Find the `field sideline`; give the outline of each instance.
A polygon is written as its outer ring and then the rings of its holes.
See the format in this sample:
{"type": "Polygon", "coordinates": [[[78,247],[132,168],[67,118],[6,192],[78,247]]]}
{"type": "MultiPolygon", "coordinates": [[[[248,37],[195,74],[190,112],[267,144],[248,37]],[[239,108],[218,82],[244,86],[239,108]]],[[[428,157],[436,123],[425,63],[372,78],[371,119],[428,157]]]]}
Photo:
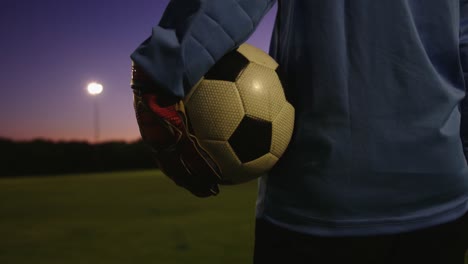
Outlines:
{"type": "Polygon", "coordinates": [[[49,177],[0,179],[0,252],[0,263],[9,264],[33,263],[37,264],[120,263],[160,263],[164,264],[181,263],[251,263],[253,246],[254,212],[257,185],[255,181],[242,185],[222,188],[219,197],[204,199],[194,198],[187,192],[178,188],[158,171],[138,171],[111,173],[49,177]]]}

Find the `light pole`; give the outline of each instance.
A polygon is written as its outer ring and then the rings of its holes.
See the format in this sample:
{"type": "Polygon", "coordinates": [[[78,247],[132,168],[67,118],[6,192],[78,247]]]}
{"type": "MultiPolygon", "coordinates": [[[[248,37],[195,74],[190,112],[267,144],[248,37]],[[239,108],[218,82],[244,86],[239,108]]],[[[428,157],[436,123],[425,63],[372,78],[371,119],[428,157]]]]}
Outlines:
{"type": "MultiPolygon", "coordinates": [[[[94,98],[94,137],[95,143],[97,143],[99,139],[99,112],[97,98],[94,98]]],[[[103,90],[103,86],[101,84],[94,82],[88,84],[87,89],[88,92],[91,96],[96,97],[100,94],[101,94],[103,90]]]]}

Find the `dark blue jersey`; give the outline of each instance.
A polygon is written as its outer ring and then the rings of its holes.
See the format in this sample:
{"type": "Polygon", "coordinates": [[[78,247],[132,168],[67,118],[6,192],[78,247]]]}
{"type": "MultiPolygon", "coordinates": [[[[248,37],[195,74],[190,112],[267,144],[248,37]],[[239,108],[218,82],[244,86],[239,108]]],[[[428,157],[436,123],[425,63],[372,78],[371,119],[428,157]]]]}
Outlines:
{"type": "MultiPolygon", "coordinates": [[[[468,70],[468,1],[444,0],[285,0],[280,2],[270,53],[280,63],[279,74],[284,84],[287,97],[296,109],[295,131],[289,148],[269,175],[262,178],[257,209],[258,216],[293,230],[312,234],[332,236],[397,233],[435,225],[455,219],[468,211],[468,168],[463,149],[464,132],[460,129],[466,111],[463,102],[465,95],[465,74],[468,70]]],[[[132,54],[132,59],[143,67],[162,88],[174,95],[183,97],[219,58],[245,41],[275,1],[269,0],[172,0],[158,26],[154,27],[152,36],[132,54]]]]}

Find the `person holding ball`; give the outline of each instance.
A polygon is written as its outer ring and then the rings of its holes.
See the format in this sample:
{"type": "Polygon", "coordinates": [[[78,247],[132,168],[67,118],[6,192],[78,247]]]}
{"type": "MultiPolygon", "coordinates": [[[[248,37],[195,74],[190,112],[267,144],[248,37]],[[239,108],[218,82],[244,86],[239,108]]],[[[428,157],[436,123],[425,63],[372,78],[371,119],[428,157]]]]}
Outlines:
{"type": "MultiPolygon", "coordinates": [[[[287,150],[270,173],[261,178],[258,197],[254,263],[414,263],[463,264],[468,246],[468,175],[467,150],[468,135],[466,85],[468,74],[468,1],[464,0],[288,0],[172,0],[151,36],[139,46],[131,56],[135,66],[133,73],[133,88],[139,94],[143,93],[165,99],[154,103],[163,105],[168,111],[155,110],[155,116],[183,130],[183,123],[176,115],[178,101],[188,94],[190,90],[224,55],[238,47],[250,36],[266,13],[277,1],[278,11],[269,53],[279,64],[277,71],[283,84],[287,99],[295,108],[294,132],[287,150]]],[[[172,179],[196,195],[206,197],[217,193],[216,181],[209,169],[200,173],[202,180],[193,179],[178,162],[164,165],[172,169],[172,179]]],[[[156,149],[168,142],[174,143],[174,135],[155,128],[156,149]]],[[[140,129],[147,131],[141,122],[140,129]]]]}

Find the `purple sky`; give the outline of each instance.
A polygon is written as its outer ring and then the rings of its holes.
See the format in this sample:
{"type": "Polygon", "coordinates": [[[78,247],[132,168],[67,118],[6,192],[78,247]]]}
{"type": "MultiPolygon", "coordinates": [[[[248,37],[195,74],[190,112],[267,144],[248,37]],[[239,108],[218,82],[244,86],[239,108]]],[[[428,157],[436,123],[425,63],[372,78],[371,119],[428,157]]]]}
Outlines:
{"type": "MultiPolygon", "coordinates": [[[[0,65],[0,136],[20,140],[39,138],[58,140],[93,140],[93,100],[97,99],[99,104],[101,128],[100,135],[101,140],[136,140],[139,134],[133,111],[131,91],[129,87],[130,75],[130,54],[151,32],[151,28],[158,23],[168,0],[117,0],[113,1],[93,0],[45,0],[41,1],[23,0],[7,0],[2,2],[0,10],[0,55],[2,61],[0,65]],[[104,92],[97,98],[91,98],[86,91],[86,84],[92,81],[98,81],[104,85],[104,92]]],[[[268,48],[276,7],[264,19],[257,30],[248,42],[265,50],[268,48]]]]}

